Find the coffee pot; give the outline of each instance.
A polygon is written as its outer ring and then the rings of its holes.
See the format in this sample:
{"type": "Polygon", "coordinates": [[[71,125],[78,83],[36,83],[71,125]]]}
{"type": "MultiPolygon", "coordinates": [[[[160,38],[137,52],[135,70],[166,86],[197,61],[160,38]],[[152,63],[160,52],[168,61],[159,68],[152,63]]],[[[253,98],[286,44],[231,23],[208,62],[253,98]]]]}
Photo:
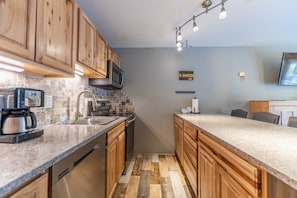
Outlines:
{"type": "Polygon", "coordinates": [[[20,108],[16,109],[2,109],[1,116],[1,134],[12,134],[23,133],[28,132],[33,129],[36,128],[37,122],[35,114],[28,109],[30,108],[24,108],[18,109],[20,108]]]}

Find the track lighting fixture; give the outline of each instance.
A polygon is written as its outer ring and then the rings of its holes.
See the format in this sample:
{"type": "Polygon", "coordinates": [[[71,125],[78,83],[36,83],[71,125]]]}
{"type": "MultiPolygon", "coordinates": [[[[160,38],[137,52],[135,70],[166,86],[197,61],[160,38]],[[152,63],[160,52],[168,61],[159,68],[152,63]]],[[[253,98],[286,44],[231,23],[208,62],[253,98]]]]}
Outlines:
{"type": "Polygon", "coordinates": [[[195,20],[195,19],[203,14],[206,14],[211,10],[221,5],[221,10],[219,15],[219,19],[223,19],[227,17],[227,14],[224,5],[224,3],[229,0],[222,0],[221,3],[219,3],[211,7],[212,3],[212,1],[210,0],[204,0],[202,3],[202,7],[206,9],[202,12],[196,15],[193,15],[193,17],[187,21],[177,28],[176,29],[176,46],[178,51],[181,51],[183,47],[183,43],[181,42],[183,38],[181,34],[181,29],[190,22],[192,21],[193,22],[193,26],[192,28],[193,32],[195,32],[199,30],[199,28],[195,20]]]}
{"type": "Polygon", "coordinates": [[[195,16],[193,16],[193,32],[195,32],[199,30],[199,28],[195,21],[195,16]]]}
{"type": "Polygon", "coordinates": [[[182,41],[181,28],[180,26],[177,32],[176,39],[178,41],[182,41]]]}
{"type": "Polygon", "coordinates": [[[227,14],[225,8],[224,7],[224,3],[222,3],[221,11],[219,15],[219,18],[222,19],[226,18],[227,14]]]}

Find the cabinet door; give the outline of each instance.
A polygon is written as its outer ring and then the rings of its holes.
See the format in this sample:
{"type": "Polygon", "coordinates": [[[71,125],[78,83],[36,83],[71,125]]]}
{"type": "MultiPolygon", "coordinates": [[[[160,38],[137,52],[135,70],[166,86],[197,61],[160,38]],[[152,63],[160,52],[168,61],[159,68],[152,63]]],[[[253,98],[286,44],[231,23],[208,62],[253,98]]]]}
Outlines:
{"type": "Polygon", "coordinates": [[[116,65],[120,67],[120,58],[109,45],[108,48],[108,56],[107,54],[108,60],[112,60],[116,65]]]}
{"type": "Polygon", "coordinates": [[[216,196],[216,163],[212,156],[205,151],[202,147],[199,147],[199,158],[198,163],[199,161],[198,170],[200,190],[200,198],[215,198],[216,196]]]}
{"type": "Polygon", "coordinates": [[[106,178],[107,183],[106,184],[106,194],[108,198],[109,196],[116,184],[117,164],[118,163],[117,156],[117,139],[107,146],[107,152],[106,154],[107,158],[106,167],[107,171],[106,178]]]}
{"type": "Polygon", "coordinates": [[[48,197],[48,175],[47,173],[43,175],[34,180],[21,189],[10,196],[8,197],[11,198],[44,198],[48,197]]]}
{"type": "Polygon", "coordinates": [[[181,163],[183,163],[183,132],[184,134],[183,129],[183,122],[184,121],[180,120],[175,119],[175,146],[176,154],[181,163]]]}
{"type": "Polygon", "coordinates": [[[218,170],[218,197],[223,198],[251,198],[252,196],[239,184],[221,167],[219,165],[218,170]]]}
{"type": "Polygon", "coordinates": [[[106,42],[102,36],[97,32],[96,37],[96,47],[95,58],[94,58],[96,70],[104,76],[106,76],[107,72],[107,53],[106,42]]]}
{"type": "Polygon", "coordinates": [[[0,50],[2,50],[34,61],[35,49],[35,37],[36,21],[35,23],[36,15],[36,0],[11,0],[5,1],[1,0],[0,3],[0,50]]]}
{"type": "Polygon", "coordinates": [[[74,0],[64,0],[56,1],[50,0],[46,1],[40,0],[39,2],[38,0],[37,18],[36,61],[59,70],[65,71],[69,73],[73,73],[74,69],[73,58],[73,46],[74,30],[75,8],[75,4],[74,0]]]}
{"type": "Polygon", "coordinates": [[[79,13],[78,36],[78,46],[77,51],[78,49],[78,54],[77,61],[85,66],[86,66],[94,70],[96,70],[94,63],[95,51],[95,47],[96,29],[88,18],[82,10],[80,8],[79,13]]]}
{"type": "Polygon", "coordinates": [[[118,137],[117,152],[117,178],[115,179],[119,179],[120,175],[121,176],[125,166],[125,132],[124,132],[118,137]]]}

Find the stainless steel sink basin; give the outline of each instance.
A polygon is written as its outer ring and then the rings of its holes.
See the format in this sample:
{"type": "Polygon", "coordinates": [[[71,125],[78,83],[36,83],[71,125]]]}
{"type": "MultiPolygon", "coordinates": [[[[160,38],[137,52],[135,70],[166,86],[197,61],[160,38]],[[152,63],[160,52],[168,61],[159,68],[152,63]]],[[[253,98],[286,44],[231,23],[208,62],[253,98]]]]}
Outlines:
{"type": "Polygon", "coordinates": [[[110,123],[111,122],[112,122],[119,118],[118,117],[112,116],[95,116],[91,117],[86,117],[73,122],[74,123],[70,123],[70,124],[81,125],[105,125],[110,123]]]}

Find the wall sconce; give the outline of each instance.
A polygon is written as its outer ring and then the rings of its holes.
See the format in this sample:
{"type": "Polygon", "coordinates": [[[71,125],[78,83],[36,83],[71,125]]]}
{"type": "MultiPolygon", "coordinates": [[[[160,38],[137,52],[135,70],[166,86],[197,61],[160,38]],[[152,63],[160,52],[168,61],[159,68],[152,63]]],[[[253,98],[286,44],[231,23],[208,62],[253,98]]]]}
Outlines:
{"type": "Polygon", "coordinates": [[[238,75],[242,81],[243,80],[245,79],[245,72],[238,72],[238,75]]]}
{"type": "Polygon", "coordinates": [[[23,72],[24,70],[24,64],[22,62],[0,55],[0,68],[3,69],[16,72],[23,72]]]}
{"type": "Polygon", "coordinates": [[[219,3],[213,6],[214,7],[209,7],[212,5],[212,1],[210,0],[204,0],[202,3],[202,7],[206,9],[202,12],[196,15],[192,15],[194,16],[181,25],[176,28],[176,46],[178,51],[181,51],[183,47],[182,42],[181,42],[183,38],[181,32],[182,28],[190,22],[192,21],[193,22],[193,26],[192,28],[193,32],[195,32],[199,30],[199,28],[195,20],[195,19],[203,14],[207,14],[208,12],[209,11],[221,5],[221,10],[219,15],[219,19],[223,19],[227,17],[227,13],[225,9],[224,4],[224,3],[229,0],[222,0],[221,3],[219,3]]]}

